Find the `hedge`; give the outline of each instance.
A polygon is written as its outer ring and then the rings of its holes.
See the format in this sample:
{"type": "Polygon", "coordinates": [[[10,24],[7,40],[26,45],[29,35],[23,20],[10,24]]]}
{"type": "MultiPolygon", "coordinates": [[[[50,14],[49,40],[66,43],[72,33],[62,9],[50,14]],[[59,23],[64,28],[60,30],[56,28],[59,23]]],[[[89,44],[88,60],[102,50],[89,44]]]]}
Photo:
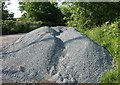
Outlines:
{"type": "Polygon", "coordinates": [[[2,35],[12,34],[21,33],[25,33],[35,29],[39,27],[44,25],[44,23],[40,21],[32,21],[34,22],[30,21],[22,21],[8,20],[2,20],[2,35]]]}

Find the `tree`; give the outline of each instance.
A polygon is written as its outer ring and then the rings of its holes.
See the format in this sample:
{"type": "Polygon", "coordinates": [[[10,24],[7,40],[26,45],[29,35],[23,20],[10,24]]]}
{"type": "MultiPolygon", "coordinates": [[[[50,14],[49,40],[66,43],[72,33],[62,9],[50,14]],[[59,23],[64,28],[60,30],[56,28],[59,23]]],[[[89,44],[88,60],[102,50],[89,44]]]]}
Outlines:
{"type": "Polygon", "coordinates": [[[7,5],[6,7],[5,2],[3,2],[2,5],[2,20],[4,20],[13,19],[14,15],[14,13],[8,13],[10,12],[6,9],[7,5]]]}
{"type": "Polygon", "coordinates": [[[49,2],[20,2],[20,6],[21,4],[20,9],[23,13],[24,11],[24,18],[26,18],[37,21],[41,21],[45,22],[49,25],[63,25],[64,24],[63,19],[63,15],[59,9],[58,8],[56,3],[52,4],[49,2]]]}
{"type": "Polygon", "coordinates": [[[61,7],[63,11],[66,14],[65,19],[67,20],[67,24],[70,26],[71,26],[79,28],[79,27],[82,28],[91,28],[95,26],[100,26],[104,23],[108,21],[111,23],[113,21],[120,16],[120,2],[108,2],[110,3],[106,2],[108,3],[103,2],[105,3],[101,2],[99,3],[93,2],[95,3],[91,2],[75,2],[71,3],[64,3],[62,7],[61,7]],[[67,12],[66,10],[67,8],[67,12]]]}

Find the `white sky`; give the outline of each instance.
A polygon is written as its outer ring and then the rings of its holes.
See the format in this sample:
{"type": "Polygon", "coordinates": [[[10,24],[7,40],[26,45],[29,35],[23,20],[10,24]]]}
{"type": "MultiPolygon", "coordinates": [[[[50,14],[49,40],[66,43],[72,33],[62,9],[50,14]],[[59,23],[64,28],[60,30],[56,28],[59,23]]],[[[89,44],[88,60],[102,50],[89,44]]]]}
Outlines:
{"type": "Polygon", "coordinates": [[[22,13],[20,12],[18,7],[19,7],[18,1],[16,0],[11,0],[10,2],[11,4],[7,6],[9,11],[14,13],[14,18],[18,18],[21,17],[22,13]]]}

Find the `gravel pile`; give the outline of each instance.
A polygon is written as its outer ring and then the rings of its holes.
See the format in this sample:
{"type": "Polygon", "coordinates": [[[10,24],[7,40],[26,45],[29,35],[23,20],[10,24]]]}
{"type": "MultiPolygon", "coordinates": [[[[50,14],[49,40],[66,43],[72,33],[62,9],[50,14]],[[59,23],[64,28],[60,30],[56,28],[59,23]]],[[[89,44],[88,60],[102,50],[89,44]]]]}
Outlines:
{"type": "Polygon", "coordinates": [[[36,81],[45,80],[50,81],[50,82],[54,81],[57,83],[98,83],[103,74],[111,68],[113,64],[113,60],[112,57],[106,49],[100,46],[90,39],[85,35],[79,32],[78,32],[73,28],[60,26],[54,27],[49,27],[45,26],[28,33],[18,39],[15,40],[2,46],[0,46],[0,57],[2,64],[1,72],[2,76],[3,82],[7,82],[3,80],[8,80],[9,82],[26,83],[31,83],[36,81]]]}

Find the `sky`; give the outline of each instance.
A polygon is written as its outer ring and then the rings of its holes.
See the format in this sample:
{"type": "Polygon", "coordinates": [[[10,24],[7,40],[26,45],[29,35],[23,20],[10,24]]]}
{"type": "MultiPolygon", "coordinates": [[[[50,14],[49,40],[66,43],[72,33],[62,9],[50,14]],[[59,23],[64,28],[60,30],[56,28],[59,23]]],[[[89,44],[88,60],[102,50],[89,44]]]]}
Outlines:
{"type": "Polygon", "coordinates": [[[10,2],[11,4],[7,6],[9,8],[7,8],[9,11],[14,13],[14,18],[20,18],[22,14],[20,10],[19,12],[19,5],[17,0],[11,0],[10,2]]]}

